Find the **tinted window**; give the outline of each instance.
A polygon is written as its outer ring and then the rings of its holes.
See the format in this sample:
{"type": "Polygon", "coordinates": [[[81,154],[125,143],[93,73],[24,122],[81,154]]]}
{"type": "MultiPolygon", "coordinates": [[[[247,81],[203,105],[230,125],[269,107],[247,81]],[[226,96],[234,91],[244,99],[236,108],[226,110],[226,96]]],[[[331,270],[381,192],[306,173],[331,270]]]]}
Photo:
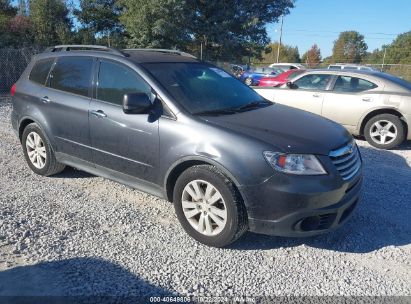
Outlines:
{"type": "Polygon", "coordinates": [[[259,67],[261,68],[256,68],[255,71],[257,73],[271,74],[275,74],[277,70],[273,68],[265,67],[259,67]]]}
{"type": "Polygon", "coordinates": [[[122,104],[123,98],[124,95],[130,93],[136,93],[140,92],[145,93],[150,97],[151,90],[150,86],[139,76],[131,69],[122,65],[106,61],[102,61],[100,65],[98,85],[97,88],[97,99],[120,105],[122,104]]]}
{"type": "Polygon", "coordinates": [[[325,90],[331,78],[331,75],[323,74],[310,74],[305,76],[304,76],[294,82],[295,86],[296,84],[298,89],[310,89],[321,90],[325,90]]]}
{"type": "Polygon", "coordinates": [[[338,76],[338,77],[334,86],[334,91],[339,92],[360,92],[373,89],[377,87],[377,85],[373,83],[363,79],[354,77],[346,76],[338,76]]]}
{"type": "Polygon", "coordinates": [[[29,79],[37,83],[44,85],[51,67],[54,61],[54,57],[53,59],[49,59],[41,60],[37,61],[33,67],[29,76],[29,79]]]}
{"type": "Polygon", "coordinates": [[[217,110],[222,109],[230,109],[240,107],[253,102],[262,102],[265,100],[253,90],[224,71],[208,64],[200,63],[147,63],[143,65],[168,92],[172,97],[186,109],[192,113],[217,110]]]}
{"type": "Polygon", "coordinates": [[[68,92],[85,96],[88,96],[88,93],[91,81],[91,75],[92,65],[93,59],[89,57],[60,57],[57,62],[52,72],[52,78],[50,84],[52,88],[68,92]]]}
{"type": "Polygon", "coordinates": [[[341,66],[335,66],[331,65],[330,64],[329,69],[341,69],[341,66]]]}

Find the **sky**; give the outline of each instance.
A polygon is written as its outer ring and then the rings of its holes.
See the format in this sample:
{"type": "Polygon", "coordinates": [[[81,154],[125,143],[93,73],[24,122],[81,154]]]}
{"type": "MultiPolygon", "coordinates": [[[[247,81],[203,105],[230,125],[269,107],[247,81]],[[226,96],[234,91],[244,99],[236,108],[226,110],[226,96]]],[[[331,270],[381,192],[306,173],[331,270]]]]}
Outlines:
{"type": "MultiPolygon", "coordinates": [[[[290,10],[290,14],[285,16],[284,20],[282,42],[292,46],[297,46],[301,55],[306,51],[315,43],[319,46],[322,56],[325,57],[332,55],[333,42],[337,39],[340,32],[350,30],[356,30],[365,36],[365,41],[368,46],[368,51],[372,51],[377,48],[381,48],[382,45],[391,43],[395,39],[397,35],[411,30],[411,0],[296,0],[294,8],[290,10]]],[[[267,30],[271,41],[279,41],[280,23],[268,25],[267,30]]]]}

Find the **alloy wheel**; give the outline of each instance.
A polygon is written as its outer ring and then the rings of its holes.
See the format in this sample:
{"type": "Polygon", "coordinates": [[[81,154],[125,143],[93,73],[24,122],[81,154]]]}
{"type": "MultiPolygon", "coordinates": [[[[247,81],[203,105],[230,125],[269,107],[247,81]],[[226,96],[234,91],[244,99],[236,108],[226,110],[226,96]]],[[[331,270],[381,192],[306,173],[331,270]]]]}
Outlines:
{"type": "Polygon", "coordinates": [[[227,221],[227,208],[221,193],[211,183],[201,180],[193,180],[185,186],[182,195],[182,206],[184,215],[191,226],[203,235],[214,236],[220,233],[226,225],[227,221]]]}
{"type": "Polygon", "coordinates": [[[46,150],[44,143],[42,139],[39,134],[33,131],[28,134],[26,140],[26,147],[28,156],[32,165],[39,169],[41,169],[45,167],[47,157],[46,150]]]}
{"type": "Polygon", "coordinates": [[[377,144],[385,145],[389,144],[395,140],[397,136],[398,132],[396,126],[391,122],[387,120],[380,120],[376,122],[371,126],[370,131],[370,136],[374,142],[379,143],[377,144]]]}

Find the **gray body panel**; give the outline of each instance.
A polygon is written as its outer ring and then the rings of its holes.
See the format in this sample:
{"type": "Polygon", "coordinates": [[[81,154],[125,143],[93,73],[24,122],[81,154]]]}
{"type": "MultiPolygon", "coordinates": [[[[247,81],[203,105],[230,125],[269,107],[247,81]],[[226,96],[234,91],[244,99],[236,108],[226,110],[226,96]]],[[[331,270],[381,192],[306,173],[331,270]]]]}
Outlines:
{"type": "MultiPolygon", "coordinates": [[[[149,193],[170,200],[168,181],[176,168],[185,163],[203,163],[215,165],[233,182],[239,191],[252,219],[264,218],[268,214],[273,221],[285,215],[279,208],[294,213],[301,209],[317,208],[335,204],[344,197],[347,189],[352,181],[344,181],[338,174],[328,156],[330,152],[349,143],[353,139],[346,130],[335,122],[307,112],[278,104],[230,115],[212,116],[195,116],[185,111],[140,64],[140,60],[154,60],[147,51],[140,57],[133,55],[125,57],[114,54],[94,51],[74,51],[42,54],[33,60],[16,84],[17,92],[13,99],[12,125],[19,134],[27,121],[34,121],[41,127],[48,138],[59,162],[108,178],[149,193]],[[36,59],[62,56],[91,56],[97,59],[105,58],[122,63],[135,71],[150,85],[157,98],[150,114],[126,114],[120,106],[97,100],[92,89],[88,97],[62,92],[35,83],[27,78],[36,59]],[[317,155],[329,175],[314,177],[292,176],[277,172],[268,164],[263,155],[265,151],[317,155]],[[262,204],[265,204],[266,214],[261,216],[262,204]],[[43,103],[41,97],[48,97],[51,102],[43,103]],[[95,115],[96,110],[104,116],[95,115]]],[[[174,62],[177,58],[171,55],[162,55],[157,60],[174,62]]],[[[197,62],[192,58],[184,58],[183,62],[197,62]]],[[[354,178],[358,180],[361,175],[360,169],[354,178]]],[[[94,89],[96,78],[97,73],[91,83],[94,89]]]]}

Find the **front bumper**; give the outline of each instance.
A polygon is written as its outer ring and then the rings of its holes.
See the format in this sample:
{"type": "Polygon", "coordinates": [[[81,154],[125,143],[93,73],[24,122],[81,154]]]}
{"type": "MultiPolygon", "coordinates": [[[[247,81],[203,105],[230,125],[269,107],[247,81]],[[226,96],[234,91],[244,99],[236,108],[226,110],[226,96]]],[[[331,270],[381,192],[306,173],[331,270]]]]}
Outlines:
{"type": "Polygon", "coordinates": [[[336,229],[349,219],[359,200],[362,183],[362,167],[349,181],[343,181],[337,172],[331,172],[326,176],[314,176],[308,177],[284,175],[275,176],[259,185],[241,188],[241,190],[246,200],[248,214],[249,230],[253,232],[271,235],[293,237],[305,237],[324,233],[336,229]]]}

